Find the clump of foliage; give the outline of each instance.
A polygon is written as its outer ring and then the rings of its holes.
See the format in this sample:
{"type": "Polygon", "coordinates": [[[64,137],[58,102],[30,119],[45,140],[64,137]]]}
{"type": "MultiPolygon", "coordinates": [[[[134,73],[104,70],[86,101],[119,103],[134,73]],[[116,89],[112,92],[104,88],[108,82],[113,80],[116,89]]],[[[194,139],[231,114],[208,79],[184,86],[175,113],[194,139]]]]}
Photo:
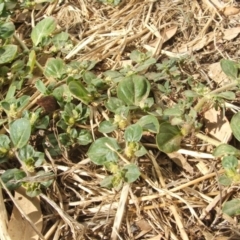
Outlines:
{"type": "MultiPolygon", "coordinates": [[[[0,37],[1,41],[0,52],[0,81],[3,98],[0,103],[2,117],[0,124],[2,129],[0,137],[0,164],[6,169],[1,177],[6,186],[11,189],[15,189],[22,185],[30,196],[35,196],[40,193],[42,188],[50,186],[54,175],[47,169],[44,150],[48,151],[52,157],[59,156],[77,146],[87,146],[88,150],[86,154],[92,162],[107,169],[107,177],[101,182],[101,186],[111,188],[120,188],[124,182],[130,183],[136,181],[141,174],[137,164],[137,159],[147,153],[143,140],[143,136],[151,136],[159,150],[165,153],[170,153],[176,151],[180,148],[182,140],[201,129],[201,118],[206,103],[222,107],[225,100],[235,100],[235,95],[232,89],[239,87],[239,64],[225,59],[221,61],[223,71],[233,79],[231,83],[213,91],[182,71],[182,67],[189,60],[185,59],[167,59],[159,64],[149,53],[143,53],[136,50],[129,54],[133,64],[118,70],[108,70],[98,75],[94,74],[95,61],[80,61],[73,60],[66,63],[63,59],[74,47],[67,32],[57,33],[55,18],[47,17],[36,24],[31,33],[31,45],[27,47],[15,34],[15,27],[8,17],[15,8],[23,7],[34,8],[33,2],[23,1],[20,6],[14,1],[0,1],[0,37]],[[37,148],[37,143],[34,138],[39,130],[48,130],[45,137],[41,148],[37,148]],[[39,65],[38,59],[46,50],[50,56],[44,66],[39,65]],[[19,168],[7,169],[7,163],[13,159],[19,161],[19,168]],[[27,92],[27,84],[30,80],[37,91],[33,96],[31,91],[27,92]],[[95,114],[100,114],[98,127],[93,127],[92,121],[95,114]],[[163,103],[164,95],[176,100],[173,104],[163,103]],[[37,108],[31,107],[37,97],[41,97],[37,108]],[[45,144],[47,138],[49,144],[45,144]]],[[[238,164],[239,150],[229,145],[224,144],[217,147],[213,153],[216,158],[222,158],[222,164],[226,171],[225,175],[221,176],[220,182],[225,185],[239,182],[238,164]]],[[[240,116],[238,112],[232,117],[231,125],[234,136],[240,141],[239,122],[240,116]]],[[[120,1],[110,1],[116,5],[120,1]]]]}

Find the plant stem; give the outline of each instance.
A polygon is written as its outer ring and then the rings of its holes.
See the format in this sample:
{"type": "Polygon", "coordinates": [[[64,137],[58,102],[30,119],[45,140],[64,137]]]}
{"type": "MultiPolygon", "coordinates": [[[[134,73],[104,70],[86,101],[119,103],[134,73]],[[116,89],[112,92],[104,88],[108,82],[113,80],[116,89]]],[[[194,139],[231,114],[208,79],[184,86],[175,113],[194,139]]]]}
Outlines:
{"type": "Polygon", "coordinates": [[[219,141],[204,135],[200,133],[196,133],[195,136],[204,141],[215,146],[217,146],[221,144],[221,142],[219,141]]]}
{"type": "Polygon", "coordinates": [[[236,80],[226,85],[214,90],[209,93],[209,95],[212,95],[217,93],[224,92],[224,91],[232,89],[232,88],[237,86],[238,85],[238,81],[236,80]]]}
{"type": "Polygon", "coordinates": [[[194,109],[196,112],[199,112],[204,104],[210,99],[209,95],[206,96],[201,98],[195,106],[194,109]]]}

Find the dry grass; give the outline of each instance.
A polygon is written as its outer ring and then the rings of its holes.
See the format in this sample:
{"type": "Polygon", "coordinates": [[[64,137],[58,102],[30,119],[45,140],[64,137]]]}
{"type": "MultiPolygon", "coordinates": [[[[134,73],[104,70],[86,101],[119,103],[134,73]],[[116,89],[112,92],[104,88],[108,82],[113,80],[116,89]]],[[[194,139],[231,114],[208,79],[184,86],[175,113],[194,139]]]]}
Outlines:
{"type": "MultiPolygon", "coordinates": [[[[53,159],[47,154],[52,169],[59,175],[52,187],[44,194],[40,195],[44,217],[44,226],[43,231],[44,239],[88,239],[92,240],[97,239],[146,239],[150,240],[161,239],[224,240],[236,235],[240,239],[240,232],[237,218],[226,217],[221,211],[221,205],[225,200],[237,195],[239,190],[236,186],[228,189],[219,186],[216,177],[222,172],[220,162],[211,158],[210,146],[200,148],[202,142],[198,141],[196,145],[187,145],[194,156],[189,152],[179,153],[174,156],[168,156],[158,151],[153,144],[148,146],[148,154],[141,158],[138,163],[142,173],[138,181],[130,185],[126,185],[119,191],[103,189],[99,187],[99,183],[104,177],[104,170],[93,165],[85,155],[87,149],[80,149],[77,156],[66,156],[61,159],[53,159]],[[200,150],[209,154],[204,156],[196,155],[200,150]]],[[[227,15],[224,10],[219,8],[215,1],[178,0],[170,1],[153,1],[125,0],[117,7],[105,6],[95,1],[81,0],[64,1],[60,6],[57,0],[38,12],[33,13],[32,20],[38,20],[48,15],[56,17],[59,27],[59,31],[66,30],[70,33],[76,47],[67,55],[66,59],[76,59],[80,61],[86,59],[96,60],[100,62],[99,69],[119,68],[124,63],[132,49],[151,50],[154,56],[161,60],[165,55],[177,57],[181,54],[190,54],[195,60],[195,67],[189,66],[190,71],[198,76],[202,82],[206,82],[207,68],[209,64],[219,61],[223,57],[234,59],[239,59],[239,36],[229,41],[224,38],[225,29],[239,26],[239,15],[227,15]]],[[[23,40],[29,33],[26,26],[23,22],[18,31],[23,40]]],[[[235,6],[235,1],[229,1],[225,6],[235,6]]],[[[98,124],[95,118],[93,124],[98,124]]]]}

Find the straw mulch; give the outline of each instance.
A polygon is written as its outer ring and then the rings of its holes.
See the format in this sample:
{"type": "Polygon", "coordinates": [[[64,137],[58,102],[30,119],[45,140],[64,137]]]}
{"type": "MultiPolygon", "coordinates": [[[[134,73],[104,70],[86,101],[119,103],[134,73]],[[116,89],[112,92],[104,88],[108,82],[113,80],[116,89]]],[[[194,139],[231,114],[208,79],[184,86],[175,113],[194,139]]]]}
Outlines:
{"type": "MultiPolygon", "coordinates": [[[[184,148],[190,150],[187,152],[183,150],[172,155],[161,154],[152,144],[148,148],[148,154],[138,160],[138,164],[142,174],[138,181],[130,185],[125,185],[119,191],[100,188],[99,183],[104,177],[106,173],[103,169],[92,164],[85,154],[87,149],[83,148],[77,151],[78,155],[70,154],[68,158],[54,159],[47,157],[59,175],[57,179],[46,195],[41,195],[42,210],[44,215],[44,231],[45,239],[106,239],[121,239],[125,240],[136,239],[158,240],[162,239],[207,240],[240,239],[240,233],[238,219],[222,214],[221,209],[223,201],[238,196],[238,187],[224,188],[218,184],[217,177],[222,171],[220,162],[214,159],[211,154],[212,146],[203,146],[201,141],[192,136],[192,141],[186,142],[184,148]],[[199,154],[200,150],[207,155],[199,154]]],[[[208,74],[208,67],[213,63],[218,62],[223,58],[239,59],[239,40],[237,29],[239,25],[238,1],[188,0],[169,0],[154,1],[124,0],[116,7],[104,5],[97,1],[83,0],[71,0],[67,1],[56,1],[35,13],[39,19],[44,16],[54,16],[58,22],[59,31],[65,30],[69,32],[76,47],[66,56],[65,60],[73,59],[84,60],[97,60],[99,71],[103,71],[107,69],[117,69],[129,60],[129,53],[136,48],[142,51],[152,51],[153,55],[160,61],[165,58],[190,55],[193,60],[190,65],[186,67],[186,71],[204,83],[208,84],[212,82],[208,74]]],[[[24,39],[23,25],[22,34],[24,39]]]]}

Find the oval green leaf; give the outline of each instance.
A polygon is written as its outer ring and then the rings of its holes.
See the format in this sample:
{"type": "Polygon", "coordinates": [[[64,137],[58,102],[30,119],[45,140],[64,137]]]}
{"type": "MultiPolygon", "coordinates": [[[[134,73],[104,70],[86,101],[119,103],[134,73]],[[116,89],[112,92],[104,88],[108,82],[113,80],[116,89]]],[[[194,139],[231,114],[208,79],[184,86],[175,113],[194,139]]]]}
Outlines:
{"type": "Polygon", "coordinates": [[[10,45],[6,45],[2,47],[0,47],[0,64],[8,63],[12,61],[16,56],[17,52],[17,47],[18,46],[14,45],[8,44],[10,45]]]}
{"type": "Polygon", "coordinates": [[[103,133],[108,133],[112,132],[117,129],[118,125],[113,123],[112,121],[104,121],[100,123],[98,130],[103,133]]]}
{"type": "Polygon", "coordinates": [[[140,140],[142,136],[142,127],[138,124],[134,124],[129,126],[125,129],[124,137],[127,142],[136,142],[140,141],[140,140]]]}
{"type": "Polygon", "coordinates": [[[93,141],[92,139],[92,135],[91,134],[88,130],[84,129],[82,129],[79,134],[77,138],[78,143],[81,145],[87,145],[93,141]]]}
{"type": "Polygon", "coordinates": [[[66,68],[65,64],[63,60],[58,58],[57,59],[51,58],[47,61],[44,72],[44,75],[47,77],[52,77],[57,79],[61,79],[66,72],[66,68]]]}
{"type": "Polygon", "coordinates": [[[223,213],[224,213],[230,216],[239,215],[240,213],[240,199],[234,199],[230,201],[229,201],[224,204],[222,209],[223,213]]]}
{"type": "Polygon", "coordinates": [[[236,79],[238,76],[238,67],[237,63],[231,60],[224,59],[223,58],[220,62],[221,67],[224,73],[228,76],[234,79],[236,79]]]}
{"type": "Polygon", "coordinates": [[[93,162],[98,165],[103,165],[109,162],[115,162],[118,160],[118,156],[116,152],[114,151],[118,151],[120,148],[116,140],[117,139],[112,138],[105,137],[97,139],[95,142],[94,141],[91,145],[89,149],[87,154],[91,160],[93,162]],[[112,148],[113,150],[109,149],[112,148]],[[108,147],[109,145],[110,147],[110,148],[108,147]]]}
{"type": "Polygon", "coordinates": [[[13,35],[15,31],[15,27],[13,23],[11,22],[5,22],[7,23],[0,24],[0,37],[1,39],[5,39],[9,38],[13,35]]]}
{"type": "Polygon", "coordinates": [[[135,62],[139,63],[143,62],[146,58],[146,54],[142,52],[139,51],[139,50],[136,50],[132,51],[130,55],[130,59],[135,62]]]}
{"type": "Polygon", "coordinates": [[[112,183],[114,178],[114,176],[108,176],[106,177],[100,182],[100,186],[104,188],[112,188],[113,187],[112,183]]]}
{"type": "Polygon", "coordinates": [[[75,97],[81,101],[86,104],[89,104],[93,99],[93,95],[92,97],[82,84],[78,81],[79,82],[72,80],[74,81],[70,81],[68,85],[69,89],[69,90],[75,97]]]}
{"type": "Polygon", "coordinates": [[[156,63],[156,59],[152,58],[145,60],[143,63],[139,64],[139,65],[135,70],[136,72],[140,72],[144,70],[146,70],[152,65],[156,63]]]}
{"type": "Polygon", "coordinates": [[[9,169],[4,172],[1,176],[2,181],[4,182],[6,186],[9,190],[13,190],[21,186],[21,182],[16,182],[19,180],[25,177],[26,177],[26,173],[23,171],[15,168],[13,169],[9,169]]]}
{"type": "Polygon", "coordinates": [[[232,182],[232,179],[231,179],[227,176],[225,174],[221,176],[220,176],[218,180],[221,185],[226,186],[230,186],[232,182]]]}
{"type": "Polygon", "coordinates": [[[85,71],[82,75],[82,77],[85,83],[86,82],[88,84],[92,84],[92,80],[97,78],[97,77],[93,72],[89,71],[85,71]]]}
{"type": "Polygon", "coordinates": [[[36,54],[34,50],[31,50],[30,55],[29,53],[29,58],[27,64],[27,65],[29,68],[30,73],[32,73],[32,72],[34,69],[36,61],[36,54]]]}
{"type": "Polygon", "coordinates": [[[238,165],[238,159],[234,156],[225,156],[222,160],[222,165],[224,169],[235,169],[238,165]]]}
{"type": "Polygon", "coordinates": [[[230,124],[234,137],[239,141],[240,141],[240,112],[236,113],[232,118],[230,124]]]}
{"type": "Polygon", "coordinates": [[[158,119],[154,116],[150,115],[146,115],[139,119],[137,123],[143,128],[143,130],[149,131],[154,133],[158,133],[159,131],[159,124],[158,119]]]}
{"type": "Polygon", "coordinates": [[[160,125],[160,130],[156,137],[156,143],[158,147],[162,152],[169,153],[176,151],[180,148],[180,145],[182,138],[181,132],[177,126],[173,126],[169,123],[165,122],[160,125]]]}
{"type": "Polygon", "coordinates": [[[137,75],[132,75],[134,76],[127,77],[122,80],[118,85],[117,90],[117,95],[119,99],[120,99],[128,105],[132,105],[139,106],[141,101],[145,100],[148,96],[150,91],[150,84],[145,77],[137,75]]]}
{"type": "Polygon", "coordinates": [[[105,104],[108,110],[115,113],[117,109],[123,106],[124,106],[124,105],[123,101],[119,99],[114,97],[110,97],[106,103],[107,104],[105,104]]]}
{"type": "Polygon", "coordinates": [[[36,46],[40,43],[41,43],[44,38],[49,36],[54,31],[56,27],[56,23],[54,18],[52,17],[47,17],[38,23],[34,28],[31,33],[31,38],[32,40],[34,45],[36,46]]]}
{"type": "Polygon", "coordinates": [[[222,157],[228,155],[239,155],[239,150],[238,150],[232,146],[227,144],[222,144],[217,147],[216,148],[213,152],[213,156],[217,158],[220,157],[222,157]]]}
{"type": "Polygon", "coordinates": [[[47,92],[47,88],[43,82],[42,80],[38,79],[37,81],[36,79],[35,86],[39,92],[43,93],[41,94],[46,94],[47,92]]]}
{"type": "Polygon", "coordinates": [[[10,124],[10,129],[9,127],[10,133],[10,137],[13,143],[14,147],[19,148],[21,148],[26,145],[30,137],[31,131],[31,125],[29,120],[24,118],[19,118],[21,119],[17,119],[17,120],[10,124]]]}
{"type": "Polygon", "coordinates": [[[229,100],[235,100],[236,96],[234,92],[230,91],[228,91],[220,93],[216,96],[222,98],[229,100]]]}
{"type": "Polygon", "coordinates": [[[177,106],[176,107],[170,108],[168,108],[163,112],[164,116],[172,116],[179,117],[183,115],[183,111],[177,106]]]}
{"type": "Polygon", "coordinates": [[[124,166],[123,170],[125,170],[126,171],[124,175],[124,179],[127,183],[131,183],[137,180],[141,174],[138,167],[134,164],[129,164],[125,166],[124,166]]]}

